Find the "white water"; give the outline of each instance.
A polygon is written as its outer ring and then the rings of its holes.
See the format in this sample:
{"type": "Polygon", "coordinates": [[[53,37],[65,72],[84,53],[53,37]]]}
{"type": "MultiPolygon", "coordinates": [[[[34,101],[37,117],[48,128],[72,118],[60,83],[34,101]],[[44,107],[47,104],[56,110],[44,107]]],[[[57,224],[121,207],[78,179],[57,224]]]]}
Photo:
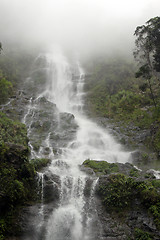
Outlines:
{"type": "MultiPolygon", "coordinates": [[[[52,160],[49,170],[51,173],[59,176],[61,181],[60,194],[60,199],[58,208],[54,209],[48,221],[45,240],[84,240],[97,239],[92,236],[90,229],[92,222],[96,216],[96,210],[92,211],[94,189],[96,184],[97,179],[93,179],[92,190],[88,202],[85,201],[84,190],[86,183],[86,175],[80,171],[78,166],[86,159],[105,160],[111,163],[116,162],[120,162],[124,163],[128,161],[130,156],[130,153],[123,151],[121,145],[115,141],[113,137],[104,129],[100,127],[86,117],[83,111],[84,104],[83,99],[84,94],[83,87],[85,80],[84,76],[85,74],[78,61],[71,63],[59,51],[46,54],[47,65],[46,69],[48,77],[46,87],[44,90],[34,101],[30,100],[30,104],[24,118],[24,123],[27,123],[27,117],[34,118],[34,109],[36,109],[36,101],[40,98],[44,96],[51,102],[55,103],[58,108],[56,118],[60,120],[60,113],[65,112],[72,113],[75,117],[78,127],[75,138],[65,146],[61,147],[62,154],[58,156],[54,156],[52,150],[49,156],[52,160]]],[[[43,157],[43,148],[48,147],[51,151],[53,147],[50,141],[51,132],[48,133],[38,153],[34,151],[32,144],[30,142],[32,157],[43,157]]],[[[31,128],[32,120],[29,121],[28,128],[29,137],[32,135],[31,128]]],[[[60,124],[59,127],[56,131],[61,131],[60,124]]]]}
{"type": "Polygon", "coordinates": [[[128,161],[130,153],[123,151],[121,145],[115,141],[113,137],[105,130],[97,125],[97,124],[86,118],[85,114],[83,112],[83,99],[84,91],[83,93],[84,77],[84,72],[80,65],[78,61],[75,66],[70,65],[65,57],[61,53],[53,54],[55,53],[47,55],[47,57],[49,66],[54,68],[52,78],[48,84],[48,90],[47,88],[48,95],[49,100],[55,102],[60,112],[68,112],[73,113],[77,122],[79,127],[76,138],[68,144],[67,149],[65,153],[64,159],[67,159],[67,163],[70,165],[75,166],[82,163],[86,159],[105,160],[109,162],[120,162],[124,163],[128,161]],[[72,79],[73,72],[75,74],[76,80],[72,79]]]}

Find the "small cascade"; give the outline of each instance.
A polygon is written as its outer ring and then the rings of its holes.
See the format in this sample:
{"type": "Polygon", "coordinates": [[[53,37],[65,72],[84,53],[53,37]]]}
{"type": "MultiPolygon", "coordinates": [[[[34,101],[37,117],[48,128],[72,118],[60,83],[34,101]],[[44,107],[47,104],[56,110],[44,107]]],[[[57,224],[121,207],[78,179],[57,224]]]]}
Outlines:
{"type": "Polygon", "coordinates": [[[39,193],[42,205],[43,205],[44,190],[44,173],[38,172],[37,173],[38,181],[37,179],[39,193]]]}
{"type": "MultiPolygon", "coordinates": [[[[22,123],[26,124],[27,128],[27,131],[29,139],[30,139],[30,134],[31,136],[32,132],[31,128],[33,120],[32,120],[34,117],[34,113],[36,109],[36,108],[33,104],[33,98],[31,97],[29,101],[29,103],[27,107],[27,111],[22,120],[22,123]],[[28,120],[29,118],[29,122],[28,120]]],[[[35,152],[31,143],[31,141],[29,141],[28,145],[29,145],[31,153],[31,158],[36,158],[37,156],[37,154],[35,152]]]]}
{"type": "Polygon", "coordinates": [[[100,222],[98,218],[98,214],[96,209],[95,198],[95,189],[98,182],[98,178],[94,178],[96,179],[93,179],[90,187],[90,193],[88,198],[86,202],[85,203],[84,210],[85,208],[84,225],[84,240],[96,239],[97,236],[97,238],[101,236],[101,229],[102,227],[100,222]]]}
{"type": "Polygon", "coordinates": [[[83,197],[84,197],[83,193],[85,185],[85,177],[83,176],[79,176],[78,178],[70,176],[62,176],[61,179],[61,185],[60,204],[59,208],[54,211],[51,217],[48,222],[47,233],[46,239],[48,240],[55,239],[59,240],[62,239],[76,239],[78,240],[83,239],[83,230],[82,232],[83,226],[82,224],[83,220],[82,218],[83,214],[83,210],[85,202],[83,197]]]}

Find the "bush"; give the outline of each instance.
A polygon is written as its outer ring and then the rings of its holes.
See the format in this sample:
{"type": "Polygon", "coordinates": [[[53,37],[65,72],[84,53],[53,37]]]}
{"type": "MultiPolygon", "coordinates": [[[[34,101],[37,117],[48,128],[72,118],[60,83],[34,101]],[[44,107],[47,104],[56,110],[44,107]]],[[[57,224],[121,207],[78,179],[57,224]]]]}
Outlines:
{"type": "Polygon", "coordinates": [[[120,211],[126,207],[130,206],[130,204],[134,195],[134,180],[131,178],[129,178],[122,174],[111,174],[108,178],[108,183],[99,186],[99,190],[98,191],[101,196],[102,196],[104,205],[106,206],[108,210],[113,210],[120,211]]]}

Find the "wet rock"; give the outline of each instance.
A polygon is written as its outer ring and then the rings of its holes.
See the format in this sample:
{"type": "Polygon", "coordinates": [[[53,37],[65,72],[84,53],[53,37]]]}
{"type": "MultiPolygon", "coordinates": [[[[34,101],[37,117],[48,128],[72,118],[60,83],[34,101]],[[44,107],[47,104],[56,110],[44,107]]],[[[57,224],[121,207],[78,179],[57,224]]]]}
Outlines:
{"type": "Polygon", "coordinates": [[[89,197],[91,193],[92,186],[93,182],[93,178],[88,178],[87,177],[86,182],[84,190],[84,195],[85,197],[89,197]]]}
{"type": "Polygon", "coordinates": [[[60,113],[60,125],[62,129],[66,130],[67,128],[71,128],[75,130],[76,130],[78,126],[75,120],[75,119],[74,115],[69,113],[63,112],[64,113],[60,113]]]}
{"type": "Polygon", "coordinates": [[[86,167],[82,165],[78,167],[80,168],[80,170],[88,174],[88,175],[92,175],[95,176],[95,173],[92,168],[90,168],[86,167]]]}
{"type": "Polygon", "coordinates": [[[60,186],[61,184],[59,176],[56,176],[58,175],[52,173],[51,171],[47,171],[46,173],[45,171],[44,177],[43,194],[44,202],[47,203],[53,202],[58,200],[60,196],[60,186]]]}

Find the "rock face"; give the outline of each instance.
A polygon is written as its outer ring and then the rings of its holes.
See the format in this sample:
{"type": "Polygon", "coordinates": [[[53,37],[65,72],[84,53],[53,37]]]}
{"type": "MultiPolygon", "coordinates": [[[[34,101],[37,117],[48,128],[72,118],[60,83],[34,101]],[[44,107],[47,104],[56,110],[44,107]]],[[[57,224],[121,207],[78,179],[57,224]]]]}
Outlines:
{"type": "Polygon", "coordinates": [[[63,147],[70,141],[75,137],[76,131],[78,127],[73,114],[68,113],[64,112],[59,112],[55,104],[47,100],[44,96],[37,98],[33,95],[28,98],[25,92],[21,92],[21,94],[16,97],[11,99],[9,104],[3,107],[3,112],[5,112],[7,116],[11,118],[20,120],[26,124],[28,131],[28,135],[30,144],[28,145],[32,146],[31,152],[34,158],[37,157],[43,157],[45,158],[50,156],[50,154],[60,154],[63,147]],[[53,147],[48,146],[47,141],[49,145],[53,147]]]}
{"type": "Polygon", "coordinates": [[[160,198],[160,180],[155,179],[154,175],[145,171],[140,171],[133,167],[133,165],[128,163],[122,164],[117,163],[113,165],[102,161],[98,162],[99,161],[86,160],[83,164],[83,170],[86,166],[87,173],[93,171],[100,177],[96,186],[95,197],[95,205],[101,228],[101,232],[98,239],[109,240],[115,240],[120,239],[124,240],[133,239],[153,239],[157,240],[160,239],[160,224],[159,220],[160,212],[159,208],[160,198]],[[87,170],[91,167],[91,171],[87,170]]]}

